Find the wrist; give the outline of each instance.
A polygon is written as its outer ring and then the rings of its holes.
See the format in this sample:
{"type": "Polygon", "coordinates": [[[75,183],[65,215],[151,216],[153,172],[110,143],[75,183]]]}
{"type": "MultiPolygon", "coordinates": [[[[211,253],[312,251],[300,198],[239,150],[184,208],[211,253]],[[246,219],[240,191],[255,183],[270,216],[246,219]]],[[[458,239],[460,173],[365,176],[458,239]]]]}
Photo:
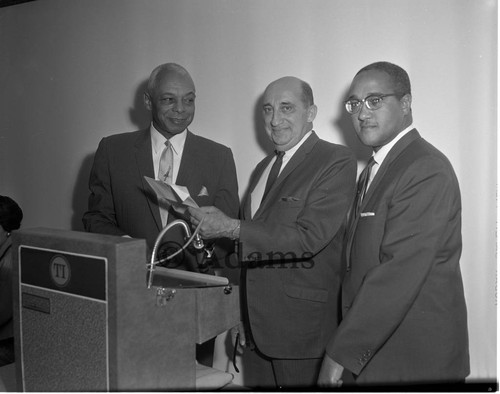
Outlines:
{"type": "Polygon", "coordinates": [[[240,234],[240,229],[241,221],[239,220],[235,220],[235,224],[233,228],[230,232],[229,238],[233,240],[238,239],[240,234]]]}

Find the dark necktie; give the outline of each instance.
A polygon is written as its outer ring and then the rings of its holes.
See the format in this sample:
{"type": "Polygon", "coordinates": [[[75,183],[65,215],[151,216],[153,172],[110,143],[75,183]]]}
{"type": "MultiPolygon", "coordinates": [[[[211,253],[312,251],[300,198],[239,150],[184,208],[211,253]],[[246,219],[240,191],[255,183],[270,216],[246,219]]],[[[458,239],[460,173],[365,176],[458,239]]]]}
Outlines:
{"type": "MultiPolygon", "coordinates": [[[[346,239],[352,239],[356,221],[360,213],[362,201],[367,189],[370,174],[372,167],[375,163],[373,156],[372,156],[363,170],[358,180],[357,187],[357,191],[354,202],[349,215],[346,234],[348,238],[346,239]]],[[[346,255],[347,267],[347,271],[350,271],[350,260],[349,256],[350,252],[350,248],[346,248],[345,251],[346,255]]]]}
{"type": "Polygon", "coordinates": [[[359,215],[362,202],[367,189],[368,183],[370,176],[371,169],[375,162],[373,155],[368,162],[366,166],[360,175],[357,186],[357,191],[352,220],[354,220],[359,215]]]}
{"type": "Polygon", "coordinates": [[[283,157],[285,153],[284,151],[275,151],[276,155],[276,159],[271,168],[266,184],[263,196],[261,201],[262,203],[265,199],[269,191],[276,180],[279,174],[281,168],[283,157]]]}

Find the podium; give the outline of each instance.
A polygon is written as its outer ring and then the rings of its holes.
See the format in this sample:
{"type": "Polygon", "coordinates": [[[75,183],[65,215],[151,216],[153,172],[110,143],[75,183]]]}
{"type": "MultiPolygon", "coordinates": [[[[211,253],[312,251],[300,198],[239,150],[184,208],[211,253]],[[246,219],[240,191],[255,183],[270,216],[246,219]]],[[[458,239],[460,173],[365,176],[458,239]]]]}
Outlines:
{"type": "Polygon", "coordinates": [[[215,278],[211,276],[156,268],[151,288],[147,289],[146,245],[144,240],[43,228],[36,228],[13,232],[14,278],[14,317],[17,387],[19,391],[171,391],[205,389],[196,385],[195,347],[238,324],[240,320],[238,288],[223,283],[224,278],[215,278]]]}

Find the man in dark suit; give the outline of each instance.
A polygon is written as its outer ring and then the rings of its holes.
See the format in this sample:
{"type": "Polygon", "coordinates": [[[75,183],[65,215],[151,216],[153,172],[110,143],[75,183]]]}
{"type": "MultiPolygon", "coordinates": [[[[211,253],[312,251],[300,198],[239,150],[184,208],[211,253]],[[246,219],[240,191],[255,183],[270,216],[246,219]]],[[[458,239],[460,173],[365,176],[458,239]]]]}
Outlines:
{"type": "Polygon", "coordinates": [[[458,182],[450,162],[443,154],[422,138],[412,124],[411,89],[408,74],[401,68],[388,62],[378,62],[365,67],[357,73],[351,85],[346,107],[358,136],[363,143],[373,148],[373,158],[360,177],[357,200],[361,201],[358,209],[353,208],[346,244],[346,275],[343,283],[342,302],[343,320],[328,343],[319,381],[320,385],[337,387],[343,370],[353,373],[358,385],[446,384],[463,382],[469,373],[467,314],[459,262],[461,251],[461,202],[458,182]],[[362,183],[365,178],[369,184],[365,191],[362,183]]]}
{"type": "MultiPolygon", "coordinates": [[[[195,107],[195,86],[188,72],[182,67],[171,62],[157,67],[151,74],[144,97],[144,103],[153,116],[151,126],[144,130],[110,136],[102,139],[96,152],[89,182],[90,192],[89,207],[83,218],[86,230],[91,232],[146,239],[150,252],[159,233],[167,224],[178,217],[172,209],[167,212],[159,207],[157,198],[150,189],[144,176],[156,179],[161,178],[161,163],[167,140],[170,144],[171,154],[170,182],[186,187],[194,200],[199,206],[212,205],[229,215],[235,216],[239,209],[239,200],[235,164],[231,150],[223,145],[194,134],[187,129],[194,117],[195,107]]],[[[204,258],[200,258],[199,254],[186,252],[181,258],[170,263],[169,267],[199,272],[199,263],[204,263],[204,258]]],[[[181,227],[175,226],[165,235],[166,243],[165,250],[168,255],[184,244],[185,233],[181,227]]],[[[209,350],[200,350],[198,361],[211,365],[213,341],[208,344],[209,350]]],[[[231,252],[226,245],[222,245],[217,251],[220,259],[231,252]]]]}
{"type": "Polygon", "coordinates": [[[260,355],[271,361],[277,387],[294,388],[315,386],[329,334],[337,328],[341,275],[341,246],[348,208],[354,194],[357,163],[348,148],[320,140],[311,127],[317,111],[310,86],[295,77],[284,77],[270,84],[265,91],[263,98],[263,114],[266,131],[274,144],[277,154],[269,156],[257,165],[250,182],[248,197],[243,206],[241,220],[233,219],[213,207],[189,210],[192,215],[192,224],[197,225],[203,217],[201,233],[204,238],[223,237],[239,239],[239,255],[243,262],[241,279],[244,322],[247,326],[247,335],[240,329],[241,345],[252,342],[260,355]],[[279,174],[273,183],[273,173],[279,174]]]}
{"type": "MultiPolygon", "coordinates": [[[[152,73],[144,97],[145,105],[152,115],[152,125],[145,130],[114,135],[102,139],[96,152],[89,182],[90,192],[89,207],[83,218],[86,231],[145,239],[151,250],[160,231],[167,224],[161,214],[157,199],[150,189],[144,176],[157,179],[161,157],[167,140],[171,143],[173,154],[173,183],[187,187],[191,196],[199,206],[215,205],[228,215],[235,215],[239,208],[238,190],[234,160],[230,149],[213,141],[194,134],[187,129],[194,117],[195,107],[195,86],[188,72],[178,64],[169,63],[158,66],[152,73]]],[[[183,229],[175,226],[166,236],[173,248],[184,243],[183,229]]],[[[188,252],[175,268],[197,270],[195,259],[188,252]]],[[[177,214],[172,210],[168,210],[168,222],[177,218],[177,214]]]]}

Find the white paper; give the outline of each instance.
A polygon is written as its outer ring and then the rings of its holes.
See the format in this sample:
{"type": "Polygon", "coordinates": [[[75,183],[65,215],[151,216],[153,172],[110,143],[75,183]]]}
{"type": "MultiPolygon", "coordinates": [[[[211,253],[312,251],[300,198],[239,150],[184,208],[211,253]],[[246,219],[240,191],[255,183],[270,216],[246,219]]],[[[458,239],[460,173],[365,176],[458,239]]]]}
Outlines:
{"type": "Polygon", "coordinates": [[[151,188],[155,193],[159,202],[172,207],[176,212],[184,216],[187,207],[199,208],[197,204],[191,197],[187,188],[183,186],[172,184],[167,184],[162,181],[153,179],[149,177],[145,176],[145,178],[151,188]]]}

